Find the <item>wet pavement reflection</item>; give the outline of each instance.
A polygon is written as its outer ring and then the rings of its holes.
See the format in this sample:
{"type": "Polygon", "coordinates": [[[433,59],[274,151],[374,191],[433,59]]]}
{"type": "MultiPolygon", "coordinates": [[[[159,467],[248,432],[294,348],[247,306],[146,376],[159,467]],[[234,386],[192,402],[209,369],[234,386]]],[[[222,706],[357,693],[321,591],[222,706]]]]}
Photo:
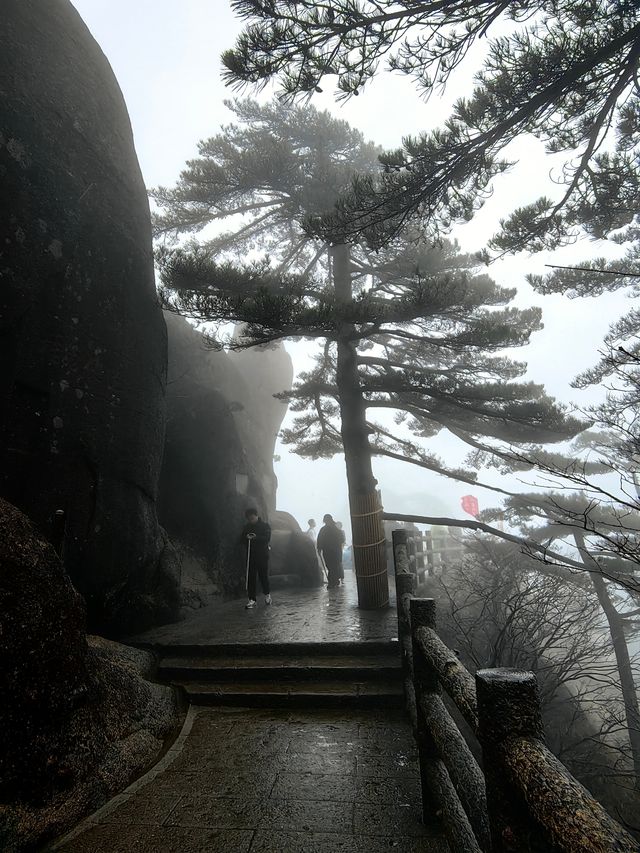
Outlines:
{"type": "Polygon", "coordinates": [[[450,853],[438,827],[425,827],[421,821],[421,797],[415,746],[405,715],[399,711],[360,711],[355,713],[201,708],[192,708],[181,737],[156,768],[99,811],[53,849],[68,853],[319,853],[383,853],[392,849],[405,853],[450,853]]]}
{"type": "Polygon", "coordinates": [[[391,599],[389,606],[373,611],[358,609],[356,584],[354,574],[348,571],[345,575],[345,585],[336,589],[287,589],[272,591],[273,602],[270,606],[264,605],[264,597],[260,595],[255,610],[244,610],[245,598],[211,605],[188,613],[183,621],[153,629],[134,638],[138,642],[167,645],[243,643],[352,642],[388,640],[397,638],[397,619],[392,580],[390,584],[391,599]]]}

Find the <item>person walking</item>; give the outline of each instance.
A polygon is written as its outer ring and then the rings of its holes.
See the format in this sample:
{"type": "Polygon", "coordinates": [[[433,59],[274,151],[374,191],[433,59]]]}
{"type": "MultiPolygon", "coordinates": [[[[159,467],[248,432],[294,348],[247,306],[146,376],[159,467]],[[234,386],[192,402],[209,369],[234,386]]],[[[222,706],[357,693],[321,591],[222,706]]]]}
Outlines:
{"type": "Polygon", "coordinates": [[[245,512],[246,523],[241,534],[241,540],[245,549],[246,561],[246,581],[248,601],[244,609],[251,609],[256,607],[257,578],[259,577],[261,587],[265,597],[265,604],[269,606],[272,602],[268,574],[269,546],[271,531],[270,525],[261,520],[257,510],[249,507],[245,512]]]}
{"type": "Polygon", "coordinates": [[[323,559],[327,569],[328,579],[327,587],[330,589],[338,587],[339,583],[341,570],[343,538],[344,534],[339,530],[330,514],[324,514],[323,519],[324,525],[318,534],[317,541],[317,550],[323,559]]]}
{"type": "Polygon", "coordinates": [[[308,521],[308,528],[305,532],[305,535],[311,539],[315,545],[316,539],[316,521],[311,517],[308,521]]]}

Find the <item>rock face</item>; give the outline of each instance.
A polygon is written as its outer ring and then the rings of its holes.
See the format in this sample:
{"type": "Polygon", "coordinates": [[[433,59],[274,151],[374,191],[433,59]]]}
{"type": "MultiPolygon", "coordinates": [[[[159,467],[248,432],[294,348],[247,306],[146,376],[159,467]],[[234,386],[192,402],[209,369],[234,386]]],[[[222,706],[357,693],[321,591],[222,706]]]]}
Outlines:
{"type": "Polygon", "coordinates": [[[85,607],[53,549],[24,514],[0,498],[0,776],[0,849],[6,853],[33,849],[37,842],[67,829],[88,812],[96,809],[124,787],[159,755],[165,740],[180,720],[176,700],[170,688],[148,682],[145,677],[154,663],[151,654],[85,635],[85,607]]]}
{"type": "Polygon", "coordinates": [[[86,599],[91,627],[112,631],[136,629],[176,614],[178,581],[173,560],[157,522],[155,501],[163,446],[166,331],[155,293],[148,203],[134,148],[126,106],[108,63],[69,0],[3,0],[0,34],[0,241],[0,494],[24,510],[45,531],[56,508],[65,509],[68,521],[64,561],[73,582],[86,599]]]}
{"type": "Polygon", "coordinates": [[[276,510],[277,481],[273,469],[273,458],[277,436],[286,411],[286,403],[275,399],[273,395],[291,388],[293,377],[292,360],[282,346],[271,348],[255,348],[229,353],[229,362],[241,374],[243,382],[234,385],[232,398],[241,409],[243,415],[237,418],[241,434],[257,452],[257,472],[260,477],[267,502],[267,513],[270,518],[276,510]]]}
{"type": "Polygon", "coordinates": [[[84,601],[74,589],[52,547],[19,510],[0,498],[0,694],[3,698],[0,704],[0,800],[18,796],[38,800],[64,782],[68,771],[64,759],[68,746],[59,736],[76,704],[87,693],[88,675],[84,601]]]}
{"type": "Polygon", "coordinates": [[[200,335],[184,320],[169,313],[166,318],[169,335],[169,376],[167,390],[168,419],[165,451],[160,481],[159,516],[182,560],[183,603],[197,607],[217,595],[239,594],[243,588],[244,576],[238,538],[243,522],[243,511],[251,505],[256,507],[264,518],[269,518],[275,508],[276,481],[273,473],[273,450],[277,433],[287,406],[273,398],[273,393],[290,387],[292,375],[291,360],[284,350],[266,351],[259,355],[260,374],[253,354],[243,353],[233,359],[223,353],[207,350],[200,335]]]}

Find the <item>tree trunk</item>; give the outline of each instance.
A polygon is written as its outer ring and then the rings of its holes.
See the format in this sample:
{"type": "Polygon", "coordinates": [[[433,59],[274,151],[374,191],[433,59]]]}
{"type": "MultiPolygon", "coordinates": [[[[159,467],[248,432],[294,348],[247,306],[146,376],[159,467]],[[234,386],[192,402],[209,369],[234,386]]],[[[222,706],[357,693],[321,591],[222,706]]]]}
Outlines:
{"type": "MultiPolygon", "coordinates": [[[[372,469],[365,401],[362,392],[358,371],[354,324],[344,322],[338,327],[336,380],[341,416],[341,434],[345,458],[353,541],[354,568],[356,573],[359,606],[364,609],[374,609],[386,606],[389,600],[385,537],[380,502],[372,469]]],[[[341,244],[330,248],[334,288],[338,302],[347,305],[353,301],[351,281],[349,245],[341,244]]]]}
{"type": "Polygon", "coordinates": [[[636,790],[640,790],[640,710],[634,677],[624,630],[623,620],[611,599],[597,562],[588,550],[582,533],[577,531],[573,535],[581,557],[587,568],[592,568],[590,576],[600,604],[608,623],[618,670],[624,705],[634,771],[636,790]]]}

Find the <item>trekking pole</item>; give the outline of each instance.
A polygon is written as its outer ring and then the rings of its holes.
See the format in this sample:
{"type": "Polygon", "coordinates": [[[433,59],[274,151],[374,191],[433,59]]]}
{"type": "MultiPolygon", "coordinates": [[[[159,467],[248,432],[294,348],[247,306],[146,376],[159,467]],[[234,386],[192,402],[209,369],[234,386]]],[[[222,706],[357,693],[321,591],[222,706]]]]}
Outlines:
{"type": "Polygon", "coordinates": [[[251,538],[247,538],[247,552],[246,575],[246,582],[245,586],[248,596],[248,591],[249,569],[250,560],[251,542],[251,538]]]}
{"type": "Polygon", "coordinates": [[[320,561],[323,573],[324,580],[328,585],[328,569],[327,569],[323,554],[319,552],[320,561]]]}

